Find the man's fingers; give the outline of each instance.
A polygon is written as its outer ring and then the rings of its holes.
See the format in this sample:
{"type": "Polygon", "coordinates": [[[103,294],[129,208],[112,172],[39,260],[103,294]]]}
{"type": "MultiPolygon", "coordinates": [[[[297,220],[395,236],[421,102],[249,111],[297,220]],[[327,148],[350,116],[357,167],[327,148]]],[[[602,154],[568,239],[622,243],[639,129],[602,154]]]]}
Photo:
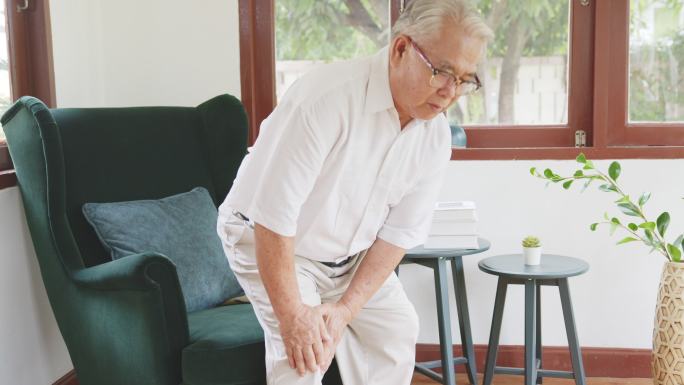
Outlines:
{"type": "Polygon", "coordinates": [[[332,362],[333,357],[334,359],[334,354],[329,358],[331,359],[326,360],[326,361],[321,371],[324,375],[326,373],[330,366],[332,362]]]}
{"type": "Polygon", "coordinates": [[[314,352],[312,347],[311,345],[306,347],[302,348],[303,352],[304,358],[306,364],[306,368],[313,373],[315,373],[318,368],[318,366],[314,352]]]}
{"type": "Polygon", "coordinates": [[[319,330],[322,342],[327,342],[332,341],[332,338],[329,332],[328,327],[326,320],[322,319],[319,323],[319,330]]]}
{"type": "Polygon", "coordinates": [[[317,340],[312,346],[313,352],[315,357],[316,363],[317,366],[322,369],[323,365],[327,358],[326,351],[323,345],[323,341],[317,340]]]}
{"type": "Polygon", "coordinates": [[[322,366],[322,373],[326,373],[328,369],[331,364],[333,357],[334,359],[336,345],[337,344],[332,341],[328,342],[324,342],[325,356],[325,358],[324,362],[322,366]]]}
{"type": "Polygon", "coordinates": [[[295,369],[296,367],[295,359],[294,358],[293,351],[291,347],[287,347],[286,351],[290,368],[295,369]]]}
{"type": "Polygon", "coordinates": [[[324,321],[328,319],[329,319],[329,311],[330,313],[329,305],[327,304],[323,304],[318,306],[318,310],[321,315],[321,316],[324,321]]]}
{"type": "Polygon", "coordinates": [[[296,369],[299,375],[303,377],[306,372],[306,364],[304,359],[303,354],[300,348],[295,347],[293,350],[294,350],[294,355],[296,367],[296,369]]]}

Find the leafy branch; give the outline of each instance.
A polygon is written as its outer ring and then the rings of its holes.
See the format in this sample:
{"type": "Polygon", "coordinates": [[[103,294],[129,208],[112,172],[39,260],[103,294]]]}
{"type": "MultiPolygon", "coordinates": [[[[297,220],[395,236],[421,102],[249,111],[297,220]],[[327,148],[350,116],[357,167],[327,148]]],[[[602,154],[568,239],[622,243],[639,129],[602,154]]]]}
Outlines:
{"type": "Polygon", "coordinates": [[[617,242],[618,245],[639,241],[651,247],[651,253],[657,250],[670,261],[681,262],[682,252],[684,248],[684,234],[678,236],[673,243],[667,243],[665,235],[670,223],[670,213],[662,212],[657,218],[655,222],[649,220],[644,212],[644,207],[652,195],[647,192],[642,194],[637,201],[633,201],[621,188],[617,183],[621,170],[620,162],[614,161],[609,165],[608,173],[602,172],[596,168],[592,161],[587,159],[584,154],[579,154],[576,160],[582,167],[571,176],[560,176],[550,169],[546,169],[541,173],[534,167],[530,169],[531,175],[547,180],[547,186],[551,183],[561,183],[563,188],[567,190],[577,181],[584,181],[582,192],[588,188],[595,180],[602,183],[598,188],[602,191],[619,195],[619,199],[614,202],[619,210],[626,216],[635,218],[634,222],[622,223],[619,218],[604,214],[605,221],[590,224],[590,230],[595,231],[598,226],[605,224],[610,226],[610,233],[612,236],[618,227],[624,230],[630,235],[617,242]]]}

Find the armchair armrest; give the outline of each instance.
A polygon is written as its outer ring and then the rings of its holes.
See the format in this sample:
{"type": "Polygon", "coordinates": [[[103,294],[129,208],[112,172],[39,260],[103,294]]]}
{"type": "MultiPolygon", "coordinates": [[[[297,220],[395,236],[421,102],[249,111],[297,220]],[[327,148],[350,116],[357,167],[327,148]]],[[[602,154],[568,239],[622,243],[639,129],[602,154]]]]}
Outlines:
{"type": "MultiPolygon", "coordinates": [[[[160,286],[151,275],[168,275],[166,278],[173,282],[172,276],[177,278],[175,267],[171,261],[163,255],[152,253],[141,253],[76,271],[72,277],[76,284],[86,288],[100,290],[150,290],[160,286]]],[[[178,294],[181,299],[182,294],[178,285],[178,294]]]]}
{"type": "Polygon", "coordinates": [[[181,381],[181,351],[189,342],[189,332],[185,305],[175,266],[167,257],[154,253],[143,253],[126,257],[99,265],[74,271],[70,277],[75,285],[77,301],[71,309],[72,315],[79,324],[78,331],[82,345],[80,351],[98,355],[96,360],[87,360],[96,363],[83,367],[76,367],[77,377],[91,380],[81,383],[115,384],[134,383],[161,385],[178,385],[181,381]]]}

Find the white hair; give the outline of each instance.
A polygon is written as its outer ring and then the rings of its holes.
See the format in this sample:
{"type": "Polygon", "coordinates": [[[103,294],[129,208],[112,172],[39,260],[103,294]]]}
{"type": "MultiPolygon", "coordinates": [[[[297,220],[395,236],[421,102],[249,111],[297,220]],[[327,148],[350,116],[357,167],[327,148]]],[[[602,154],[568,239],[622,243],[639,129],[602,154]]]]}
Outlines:
{"type": "Polygon", "coordinates": [[[422,40],[434,35],[444,26],[450,24],[458,25],[465,35],[482,40],[483,45],[494,37],[494,33],[487,25],[478,11],[465,0],[411,0],[392,28],[392,39],[400,35],[407,35],[415,39],[422,40]]]}

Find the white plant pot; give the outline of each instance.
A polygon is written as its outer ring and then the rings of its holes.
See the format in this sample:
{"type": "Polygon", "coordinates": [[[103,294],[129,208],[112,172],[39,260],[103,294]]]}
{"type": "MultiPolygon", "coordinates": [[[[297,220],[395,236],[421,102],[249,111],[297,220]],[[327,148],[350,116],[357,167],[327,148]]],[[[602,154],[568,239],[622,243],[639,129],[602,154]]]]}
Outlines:
{"type": "Polygon", "coordinates": [[[541,257],[542,247],[535,247],[533,248],[523,247],[523,250],[525,265],[539,265],[541,261],[541,257]]]}

